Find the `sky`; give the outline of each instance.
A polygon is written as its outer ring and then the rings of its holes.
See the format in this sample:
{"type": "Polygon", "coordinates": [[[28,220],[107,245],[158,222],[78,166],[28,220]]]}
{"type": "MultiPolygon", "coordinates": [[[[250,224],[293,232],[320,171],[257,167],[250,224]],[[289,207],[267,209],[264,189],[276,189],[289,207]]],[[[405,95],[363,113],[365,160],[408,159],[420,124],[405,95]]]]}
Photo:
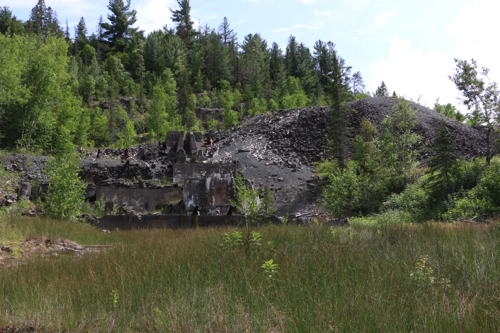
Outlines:
{"type": "MultiPolygon", "coordinates": [[[[454,58],[468,60],[474,58],[480,67],[488,67],[490,71],[489,79],[500,83],[500,61],[496,61],[500,48],[498,44],[500,1],[496,0],[191,0],[191,16],[195,24],[217,28],[226,16],[241,42],[247,34],[259,33],[268,42],[269,48],[274,41],[284,50],[291,34],[313,51],[314,43],[319,40],[334,42],[339,54],[355,72],[360,71],[364,79],[368,91],[373,93],[383,80],[390,90],[431,108],[438,97],[441,104],[451,103],[466,112],[466,107],[460,105],[460,94],[448,77],[455,72],[454,58]]],[[[71,33],[83,15],[90,33],[95,32],[100,14],[106,20],[109,0],[45,0],[46,5],[55,10],[63,27],[68,23],[71,33]]],[[[170,8],[178,9],[177,0],[131,0],[131,7],[137,10],[137,26],[147,33],[160,29],[165,25],[172,27],[170,8]]],[[[31,10],[39,0],[0,0],[0,6],[8,6],[18,19],[27,20],[31,10]]]]}

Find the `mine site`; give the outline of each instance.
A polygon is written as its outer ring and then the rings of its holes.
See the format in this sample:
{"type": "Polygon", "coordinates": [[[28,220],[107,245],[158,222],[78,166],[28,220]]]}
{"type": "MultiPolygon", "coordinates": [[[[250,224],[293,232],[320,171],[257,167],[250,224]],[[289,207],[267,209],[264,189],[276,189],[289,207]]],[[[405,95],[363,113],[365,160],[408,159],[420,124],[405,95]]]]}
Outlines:
{"type": "MultiPolygon", "coordinates": [[[[346,220],[330,216],[322,206],[321,197],[320,178],[315,175],[314,165],[327,157],[326,128],[329,112],[329,107],[307,107],[293,110],[280,110],[250,118],[240,126],[225,130],[205,132],[168,132],[164,141],[120,149],[102,149],[90,151],[80,150],[80,176],[86,183],[85,200],[91,203],[101,199],[105,204],[106,216],[100,218],[90,215],[80,216],[86,221],[107,230],[150,227],[190,227],[195,225],[187,216],[198,216],[197,226],[236,225],[241,222],[235,207],[230,204],[235,201],[234,175],[239,172],[246,182],[262,196],[266,183],[273,196],[274,219],[288,216],[290,222],[309,224],[314,218],[335,224],[346,220]]],[[[418,122],[413,131],[424,139],[418,144],[429,149],[433,147],[441,120],[445,121],[446,125],[455,136],[456,155],[466,159],[482,156],[486,150],[484,143],[485,131],[482,127],[473,128],[445,117],[434,111],[416,104],[411,104],[417,111],[418,122]]],[[[6,170],[20,172],[17,195],[4,196],[0,204],[9,205],[20,199],[44,199],[44,193],[49,185],[43,172],[47,157],[13,154],[2,159],[6,170]],[[33,187],[34,182],[41,185],[33,187]]],[[[360,131],[360,122],[364,118],[379,126],[390,113],[397,100],[387,96],[352,102],[348,105],[355,111],[350,113],[347,138],[352,141],[360,131]]],[[[211,109],[200,109],[199,114],[217,112],[211,109]]],[[[418,157],[424,161],[428,156],[424,153],[418,157]]]]}

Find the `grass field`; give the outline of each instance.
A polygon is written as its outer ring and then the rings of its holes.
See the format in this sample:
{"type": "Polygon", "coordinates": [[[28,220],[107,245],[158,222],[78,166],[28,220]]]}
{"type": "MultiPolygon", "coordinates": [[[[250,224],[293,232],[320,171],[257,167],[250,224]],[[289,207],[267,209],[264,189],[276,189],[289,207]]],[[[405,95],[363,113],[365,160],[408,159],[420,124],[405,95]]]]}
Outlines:
{"type": "Polygon", "coordinates": [[[0,221],[0,244],[7,233],[20,239],[34,237],[65,238],[84,244],[115,244],[114,248],[79,258],[64,256],[52,258],[32,258],[21,266],[0,268],[0,326],[33,327],[39,331],[106,332],[476,332],[497,332],[500,328],[500,235],[495,227],[457,224],[427,224],[379,227],[356,227],[332,229],[326,227],[272,226],[256,229],[149,230],[116,232],[109,234],[82,224],[38,219],[18,219],[0,221]]]}

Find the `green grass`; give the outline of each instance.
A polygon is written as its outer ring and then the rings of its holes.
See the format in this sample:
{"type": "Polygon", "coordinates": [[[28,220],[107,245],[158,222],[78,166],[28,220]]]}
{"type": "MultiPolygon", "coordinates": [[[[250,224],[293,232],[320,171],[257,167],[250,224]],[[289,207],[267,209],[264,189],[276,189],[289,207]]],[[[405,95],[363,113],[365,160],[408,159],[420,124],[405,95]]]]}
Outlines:
{"type": "Polygon", "coordinates": [[[243,240],[241,245],[221,244],[228,229],[168,230],[125,231],[108,234],[81,224],[37,219],[12,219],[8,222],[20,235],[32,237],[39,235],[68,238],[83,244],[117,244],[114,248],[98,254],[75,258],[66,256],[34,259],[24,265],[0,270],[0,325],[31,326],[43,331],[102,332],[415,332],[497,332],[500,325],[500,238],[495,228],[469,225],[433,224],[376,227],[364,226],[334,229],[318,226],[307,227],[273,226],[252,230],[241,229],[243,240]],[[263,264],[272,259],[277,272],[272,278],[264,274],[263,264]],[[260,245],[247,241],[251,230],[262,234],[260,245]],[[421,258],[428,258],[424,269],[419,272],[416,265],[421,258]]]}

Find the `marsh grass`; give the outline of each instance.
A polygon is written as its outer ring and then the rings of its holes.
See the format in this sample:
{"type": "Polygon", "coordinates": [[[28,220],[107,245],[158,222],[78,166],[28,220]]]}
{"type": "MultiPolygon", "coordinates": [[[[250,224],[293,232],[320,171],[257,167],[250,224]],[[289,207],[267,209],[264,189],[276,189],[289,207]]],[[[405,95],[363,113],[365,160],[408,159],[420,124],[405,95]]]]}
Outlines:
{"type": "Polygon", "coordinates": [[[70,239],[84,244],[115,243],[115,247],[99,254],[75,258],[69,257],[41,258],[15,268],[3,267],[0,271],[0,323],[15,326],[30,326],[49,331],[128,332],[377,332],[497,332],[500,325],[500,293],[499,236],[495,228],[465,225],[430,224],[401,226],[340,228],[332,232],[326,227],[270,226],[256,230],[261,234],[260,246],[250,242],[252,229],[241,229],[244,241],[222,246],[225,233],[235,231],[228,229],[169,230],[148,230],[105,233],[84,225],[42,220],[10,220],[10,224],[28,225],[26,236],[48,235],[70,239]],[[424,276],[423,283],[411,277],[423,257],[433,279],[424,276]],[[272,280],[265,276],[262,266],[270,260],[277,265],[272,280]],[[430,283],[444,278],[449,280],[448,284],[430,283]]]}

